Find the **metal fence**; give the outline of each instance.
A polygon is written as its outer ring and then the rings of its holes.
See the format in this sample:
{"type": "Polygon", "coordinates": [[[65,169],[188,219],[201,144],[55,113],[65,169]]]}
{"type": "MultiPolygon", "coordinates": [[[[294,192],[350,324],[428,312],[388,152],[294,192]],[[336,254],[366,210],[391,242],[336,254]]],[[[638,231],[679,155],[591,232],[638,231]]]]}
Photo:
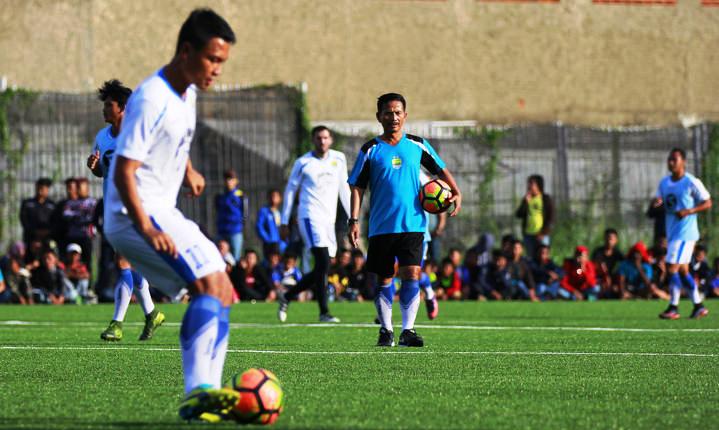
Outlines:
{"type": "MultiPolygon", "coordinates": [[[[627,243],[637,239],[651,240],[651,225],[644,215],[648,201],[666,170],[665,162],[668,150],[676,146],[687,150],[690,170],[701,174],[701,161],[708,148],[708,124],[691,127],[600,129],[565,126],[560,124],[511,126],[499,130],[499,137],[493,144],[488,134],[462,124],[457,129],[435,138],[428,136],[455,175],[464,193],[464,211],[449,223],[446,245],[467,246],[474,242],[480,231],[489,230],[495,233],[519,232],[519,222],[512,215],[524,193],[526,177],[537,172],[545,177],[546,191],[554,197],[558,214],[557,230],[570,228],[571,240],[592,244],[608,224],[620,228],[627,243]]],[[[231,167],[238,171],[241,187],[249,198],[250,208],[246,238],[247,246],[258,246],[254,231],[255,212],[265,203],[267,190],[284,187],[289,165],[296,156],[302,133],[302,93],[296,88],[279,86],[274,87],[203,93],[198,104],[198,125],[191,155],[195,166],[208,179],[205,195],[195,200],[180,196],[179,205],[188,216],[196,220],[212,237],[215,233],[213,196],[222,191],[222,170],[231,167]]],[[[93,196],[101,196],[101,181],[89,175],[84,163],[96,134],[102,126],[101,105],[93,95],[41,94],[11,101],[6,110],[8,136],[0,154],[0,247],[21,236],[18,216],[20,200],[34,194],[34,182],[38,177],[48,176],[59,182],[52,189],[52,198],[60,199],[64,192],[59,181],[68,176],[90,176],[93,196]]],[[[351,166],[361,145],[368,136],[338,135],[337,147],[345,152],[351,166]]]]}

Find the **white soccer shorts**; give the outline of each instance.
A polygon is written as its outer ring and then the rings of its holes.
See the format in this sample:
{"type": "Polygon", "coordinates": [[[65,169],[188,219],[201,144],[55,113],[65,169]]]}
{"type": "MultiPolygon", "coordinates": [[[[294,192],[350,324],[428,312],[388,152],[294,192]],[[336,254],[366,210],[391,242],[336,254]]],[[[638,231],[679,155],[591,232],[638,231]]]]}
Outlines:
{"type": "Polygon", "coordinates": [[[132,264],[133,268],[146,277],[151,284],[171,297],[175,297],[180,290],[193,282],[214,272],[224,272],[226,265],[216,246],[203,234],[195,223],[187,218],[177,209],[153,212],[150,217],[156,228],[168,234],[173,240],[178,252],[178,258],[154,250],[134,227],[130,226],[121,230],[107,233],[107,238],[116,251],[120,253],[132,264]]]}
{"type": "Polygon", "coordinates": [[[668,243],[666,262],[669,264],[689,264],[691,260],[696,242],[695,241],[673,240],[668,243]]]}
{"type": "Polygon", "coordinates": [[[334,222],[317,222],[309,218],[298,219],[299,231],[306,249],[310,249],[316,247],[320,248],[324,247],[328,248],[328,252],[330,257],[336,256],[337,246],[334,222]]]}

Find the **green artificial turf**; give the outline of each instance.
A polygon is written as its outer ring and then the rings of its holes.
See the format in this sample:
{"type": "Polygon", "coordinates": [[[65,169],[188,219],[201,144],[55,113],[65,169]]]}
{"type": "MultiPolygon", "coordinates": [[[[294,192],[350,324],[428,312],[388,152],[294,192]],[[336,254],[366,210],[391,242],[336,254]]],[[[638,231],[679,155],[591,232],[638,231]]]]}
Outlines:
{"type": "MultiPolygon", "coordinates": [[[[374,309],[371,303],[335,303],[330,307],[343,323],[329,326],[317,324],[317,309],[314,303],[292,304],[286,325],[275,321],[276,304],[241,304],[233,307],[231,336],[225,371],[226,377],[250,367],[264,367],[278,374],[287,395],[286,409],[273,428],[333,429],[337,428],[436,429],[475,428],[607,428],[648,429],[711,428],[719,425],[719,301],[706,302],[712,314],[701,320],[660,321],[657,316],[666,303],[639,300],[635,302],[553,303],[441,303],[439,319],[429,322],[421,308],[417,331],[425,337],[425,349],[376,349],[377,327],[372,324],[374,309]]],[[[136,341],[142,329],[140,308],[133,304],[126,320],[124,341],[109,345],[98,338],[111,317],[111,305],[38,307],[0,306],[0,429],[156,429],[189,428],[176,415],[183,387],[178,337],[184,305],[160,305],[168,320],[150,343],[136,341]]],[[[691,305],[684,301],[681,308],[687,318],[691,305]]],[[[235,428],[235,423],[209,427],[235,428]]],[[[399,322],[399,305],[394,319],[399,322]]]]}

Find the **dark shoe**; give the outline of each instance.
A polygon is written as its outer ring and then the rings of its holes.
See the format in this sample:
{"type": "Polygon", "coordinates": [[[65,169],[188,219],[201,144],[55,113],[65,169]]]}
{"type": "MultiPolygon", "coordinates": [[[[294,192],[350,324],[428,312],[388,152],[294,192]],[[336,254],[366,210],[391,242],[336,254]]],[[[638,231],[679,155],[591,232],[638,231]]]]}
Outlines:
{"type": "Polygon", "coordinates": [[[325,323],[339,323],[340,321],[338,318],[333,316],[329,314],[323,314],[319,316],[319,321],[325,323]]]}
{"type": "Polygon", "coordinates": [[[662,319],[672,320],[676,320],[680,318],[680,315],[677,308],[673,306],[669,306],[663,313],[659,314],[659,318],[662,319]]]}
{"type": "Polygon", "coordinates": [[[709,311],[702,305],[704,304],[697,304],[699,305],[695,305],[694,309],[691,314],[690,319],[699,319],[704,317],[708,315],[709,311]]]}
{"type": "Polygon", "coordinates": [[[409,330],[403,330],[400,336],[399,342],[399,346],[404,347],[423,347],[424,345],[423,338],[417,334],[413,328],[409,330]]]}
{"type": "Polygon", "coordinates": [[[146,319],[142,334],[139,338],[140,341],[144,341],[152,339],[157,328],[159,328],[165,320],[165,315],[161,312],[155,308],[150,314],[146,315],[146,319]]]}
{"type": "Polygon", "coordinates": [[[432,320],[436,319],[438,315],[439,308],[437,299],[435,294],[435,296],[433,299],[429,300],[425,300],[426,307],[427,313],[429,319],[432,320]]]}
{"type": "Polygon", "coordinates": [[[377,346],[382,347],[393,347],[395,344],[394,339],[394,335],[393,331],[386,330],[385,328],[380,328],[378,341],[377,342],[377,346]]]}

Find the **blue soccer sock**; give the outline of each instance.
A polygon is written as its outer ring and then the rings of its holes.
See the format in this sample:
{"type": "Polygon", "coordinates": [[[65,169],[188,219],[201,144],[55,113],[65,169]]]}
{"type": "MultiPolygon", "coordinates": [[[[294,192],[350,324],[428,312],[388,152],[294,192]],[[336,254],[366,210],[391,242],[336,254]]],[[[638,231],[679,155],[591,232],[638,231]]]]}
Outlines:
{"type": "Polygon", "coordinates": [[[379,320],[382,327],[389,331],[393,331],[392,322],[392,307],[395,291],[395,286],[391,280],[390,284],[379,286],[375,300],[375,304],[379,320]]]}
{"type": "Polygon", "coordinates": [[[402,287],[400,290],[400,303],[402,315],[402,330],[409,330],[413,329],[419,306],[419,280],[408,280],[404,279],[402,282],[402,287]]]}
{"type": "Polygon", "coordinates": [[[136,296],[141,307],[143,311],[144,315],[148,315],[154,310],[155,306],[149,291],[149,284],[145,278],[137,272],[133,270],[132,273],[133,283],[136,290],[136,296]]]}
{"type": "Polygon", "coordinates": [[[678,306],[680,300],[681,286],[681,281],[679,273],[674,273],[669,276],[670,306],[678,306]]]}
{"type": "Polygon", "coordinates": [[[224,364],[227,351],[229,338],[230,306],[226,306],[221,308],[221,309],[218,321],[218,332],[217,339],[215,343],[211,361],[211,369],[210,371],[214,388],[221,388],[224,364]]]}
{"type": "Polygon", "coordinates": [[[692,302],[696,305],[702,302],[702,298],[697,284],[691,274],[687,273],[684,277],[685,286],[689,289],[692,302]]]}
{"type": "Polygon", "coordinates": [[[118,278],[115,285],[114,298],[114,302],[115,308],[112,320],[123,322],[130,303],[133,290],[133,284],[132,271],[129,269],[120,270],[118,278]]]}
{"type": "Polygon", "coordinates": [[[419,287],[424,291],[425,295],[425,300],[433,300],[435,297],[435,293],[431,284],[429,277],[425,272],[420,275],[419,287]]]}
{"type": "Polygon", "coordinates": [[[211,364],[218,333],[219,320],[222,306],[220,301],[216,298],[208,295],[198,295],[193,297],[184,315],[181,327],[180,338],[185,386],[185,392],[188,393],[198,387],[214,387],[214,380],[211,374],[211,364]]]}

